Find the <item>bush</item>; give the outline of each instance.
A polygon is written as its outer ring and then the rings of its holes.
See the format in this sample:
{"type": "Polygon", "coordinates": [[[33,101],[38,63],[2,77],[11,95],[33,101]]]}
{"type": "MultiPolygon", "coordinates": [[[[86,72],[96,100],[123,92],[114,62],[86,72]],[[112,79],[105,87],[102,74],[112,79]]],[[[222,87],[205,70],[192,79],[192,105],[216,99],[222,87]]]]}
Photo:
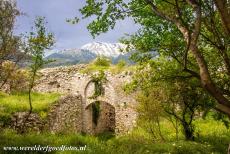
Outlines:
{"type": "Polygon", "coordinates": [[[2,63],[1,70],[1,75],[0,73],[1,79],[1,86],[5,85],[4,84],[8,86],[8,91],[10,92],[21,91],[25,91],[23,90],[27,89],[28,85],[29,74],[27,70],[22,69],[18,68],[16,64],[14,62],[7,60],[2,63]]]}
{"type": "Polygon", "coordinates": [[[121,59],[122,60],[119,60],[117,64],[118,68],[124,68],[127,64],[125,60],[121,59]]]}
{"type": "Polygon", "coordinates": [[[109,58],[102,56],[103,57],[99,57],[94,61],[88,65],[85,69],[81,70],[81,73],[91,74],[91,73],[99,71],[104,71],[109,69],[111,65],[111,60],[109,58]]]}
{"type": "Polygon", "coordinates": [[[102,56],[98,56],[100,57],[96,58],[95,62],[94,60],[94,65],[99,66],[107,66],[107,67],[111,65],[111,60],[109,58],[102,56]]]}
{"type": "Polygon", "coordinates": [[[109,68],[111,69],[109,69],[112,74],[118,74],[124,71],[131,71],[131,69],[127,66],[126,68],[126,64],[127,65],[125,60],[121,59],[122,60],[118,60],[120,61],[115,65],[111,67],[109,68]]]}

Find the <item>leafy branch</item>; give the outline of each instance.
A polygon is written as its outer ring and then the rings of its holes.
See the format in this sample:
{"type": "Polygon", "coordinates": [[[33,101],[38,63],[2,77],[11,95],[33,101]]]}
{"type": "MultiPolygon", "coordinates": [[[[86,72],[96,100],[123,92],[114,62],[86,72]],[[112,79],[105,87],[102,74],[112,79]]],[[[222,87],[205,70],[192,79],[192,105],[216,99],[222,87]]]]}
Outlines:
{"type": "Polygon", "coordinates": [[[105,94],[105,90],[103,86],[103,84],[104,84],[108,81],[104,72],[105,71],[101,71],[97,74],[95,74],[90,77],[92,78],[91,82],[93,82],[95,87],[94,94],[88,98],[92,99],[96,99],[96,98],[105,94]]]}

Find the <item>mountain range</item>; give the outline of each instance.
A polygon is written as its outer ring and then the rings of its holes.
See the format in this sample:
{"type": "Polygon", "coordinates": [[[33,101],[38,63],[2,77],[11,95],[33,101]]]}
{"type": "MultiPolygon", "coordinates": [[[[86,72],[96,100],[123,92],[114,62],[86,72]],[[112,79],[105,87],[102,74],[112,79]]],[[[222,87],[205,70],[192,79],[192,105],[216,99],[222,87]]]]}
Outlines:
{"type": "Polygon", "coordinates": [[[129,59],[131,53],[127,52],[124,52],[126,45],[119,43],[114,43],[96,42],[92,42],[94,43],[89,43],[84,45],[79,49],[67,49],[56,51],[51,51],[53,52],[45,57],[45,58],[49,60],[55,60],[47,65],[50,67],[54,66],[71,65],[84,63],[88,63],[95,59],[96,57],[100,56],[104,56],[110,58],[114,64],[118,62],[119,60],[123,59],[130,63],[131,62],[129,59]]]}

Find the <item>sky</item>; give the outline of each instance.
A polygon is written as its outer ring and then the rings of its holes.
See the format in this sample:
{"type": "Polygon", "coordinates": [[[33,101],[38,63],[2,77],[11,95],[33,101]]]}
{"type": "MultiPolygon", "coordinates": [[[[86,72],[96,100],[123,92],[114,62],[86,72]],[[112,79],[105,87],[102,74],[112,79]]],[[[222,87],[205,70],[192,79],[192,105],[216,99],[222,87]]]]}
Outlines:
{"type": "Polygon", "coordinates": [[[127,19],[123,21],[118,21],[116,26],[114,30],[110,30],[109,32],[102,34],[94,39],[90,34],[86,27],[93,19],[86,19],[82,20],[77,24],[73,25],[66,22],[66,19],[75,17],[76,16],[81,17],[79,10],[85,4],[85,0],[17,0],[17,6],[25,15],[18,17],[15,28],[15,33],[18,34],[28,32],[30,31],[36,17],[37,16],[45,16],[47,23],[47,27],[50,31],[54,33],[56,42],[54,48],[55,49],[59,50],[73,48],[79,48],[85,44],[88,43],[97,41],[102,42],[115,43],[126,33],[130,34],[136,31],[138,27],[131,19],[127,19]]]}

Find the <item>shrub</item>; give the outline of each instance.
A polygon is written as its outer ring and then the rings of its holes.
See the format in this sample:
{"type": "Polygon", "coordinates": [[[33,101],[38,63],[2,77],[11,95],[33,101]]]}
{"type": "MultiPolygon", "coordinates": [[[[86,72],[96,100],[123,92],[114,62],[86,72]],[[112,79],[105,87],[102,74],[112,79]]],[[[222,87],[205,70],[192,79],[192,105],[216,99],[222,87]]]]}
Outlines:
{"type": "Polygon", "coordinates": [[[117,64],[118,68],[124,68],[127,64],[125,60],[124,59],[120,59],[122,60],[119,60],[117,64]]]}
{"type": "Polygon", "coordinates": [[[1,68],[2,68],[0,76],[1,76],[1,87],[5,85],[5,84],[9,86],[8,87],[9,92],[21,91],[25,91],[23,90],[27,89],[28,85],[29,74],[27,70],[22,69],[18,68],[18,66],[13,62],[8,60],[3,62],[1,68]]]}
{"type": "Polygon", "coordinates": [[[111,65],[111,60],[108,58],[104,56],[100,56],[97,58],[96,59],[94,62],[94,65],[99,66],[107,66],[107,67],[111,65]]]}

